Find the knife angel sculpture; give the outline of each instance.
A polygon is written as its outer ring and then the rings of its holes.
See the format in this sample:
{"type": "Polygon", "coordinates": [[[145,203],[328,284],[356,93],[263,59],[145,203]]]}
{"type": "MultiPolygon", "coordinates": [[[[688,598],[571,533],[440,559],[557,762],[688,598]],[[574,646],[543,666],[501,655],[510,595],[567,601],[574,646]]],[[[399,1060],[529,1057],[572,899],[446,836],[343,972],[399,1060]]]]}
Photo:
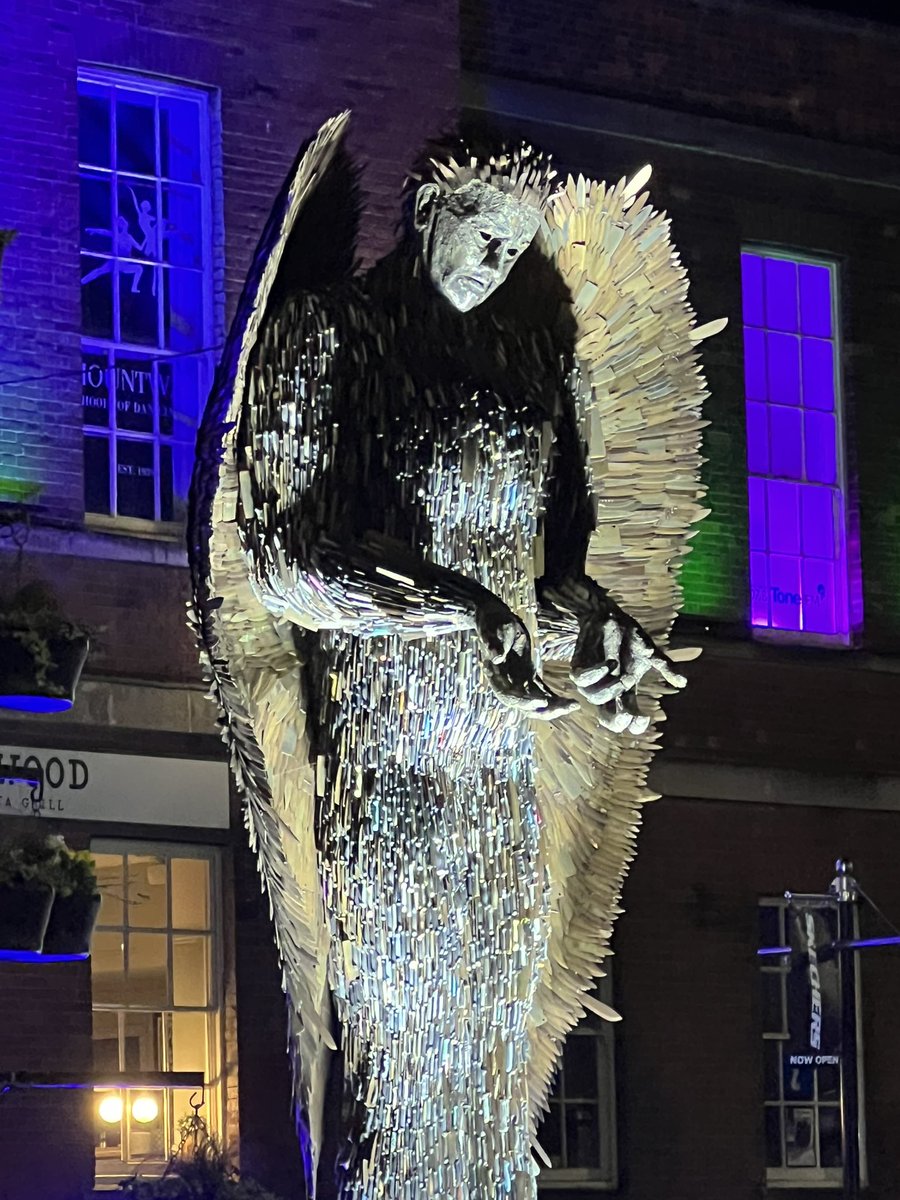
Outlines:
{"type": "Polygon", "coordinates": [[[330,1193],[332,1175],[341,1200],[535,1196],[535,1134],[566,1035],[588,1007],[615,1019],[590,993],[601,968],[640,817],[661,694],[684,683],[662,649],[679,604],[678,570],[699,508],[700,375],[693,318],[665,218],[649,206],[639,178],[610,188],[578,178],[558,186],[545,158],[527,146],[483,158],[459,148],[427,155],[406,196],[406,229],[397,249],[364,273],[355,268],[356,178],[342,146],[347,114],[328,121],[300,155],[263,232],[200,431],[189,534],[197,628],[273,917],[288,1001],[295,1098],[310,1195],[330,1193]],[[324,1111],[330,1057],[339,1043],[345,1091],[341,1112],[324,1111]],[[340,1124],[340,1153],[322,1155],[340,1124]]]}

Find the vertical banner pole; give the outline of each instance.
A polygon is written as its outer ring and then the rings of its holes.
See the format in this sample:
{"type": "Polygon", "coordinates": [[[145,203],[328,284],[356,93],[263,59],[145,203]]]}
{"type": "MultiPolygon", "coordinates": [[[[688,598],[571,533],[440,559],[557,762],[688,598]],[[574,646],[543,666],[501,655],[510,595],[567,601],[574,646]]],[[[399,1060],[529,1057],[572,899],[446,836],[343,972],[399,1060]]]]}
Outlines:
{"type": "Polygon", "coordinates": [[[837,901],[838,916],[837,927],[838,931],[841,1002],[842,1049],[840,1067],[840,1091],[842,1134],[843,1190],[844,1200],[858,1200],[860,1181],[859,1156],[859,1113],[855,951],[847,946],[855,937],[854,907],[857,901],[857,884],[852,875],[852,864],[839,858],[836,863],[836,876],[831,885],[831,891],[837,901]]]}

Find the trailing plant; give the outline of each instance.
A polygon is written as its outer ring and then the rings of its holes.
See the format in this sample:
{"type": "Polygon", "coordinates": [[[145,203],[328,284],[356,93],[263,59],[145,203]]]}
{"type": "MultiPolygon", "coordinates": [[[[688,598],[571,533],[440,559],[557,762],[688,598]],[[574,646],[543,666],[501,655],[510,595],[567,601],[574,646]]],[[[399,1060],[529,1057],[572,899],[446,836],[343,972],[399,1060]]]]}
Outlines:
{"type": "Polygon", "coordinates": [[[240,1176],[214,1138],[208,1136],[186,1156],[175,1155],[170,1161],[163,1176],[156,1179],[145,1179],[134,1177],[119,1184],[122,1196],[129,1200],[279,1200],[273,1194],[254,1181],[240,1176]]]}
{"type": "Polygon", "coordinates": [[[60,839],[35,830],[15,835],[0,835],[0,886],[11,886],[32,884],[55,887],[60,877],[60,839]]]}
{"type": "Polygon", "coordinates": [[[55,887],[58,896],[65,897],[73,895],[93,896],[99,893],[95,861],[89,851],[72,851],[60,837],[55,887]]]}
{"type": "Polygon", "coordinates": [[[47,674],[55,668],[51,641],[77,641],[87,637],[87,631],[70,622],[61,612],[58,599],[46,585],[37,580],[21,587],[10,596],[0,596],[0,635],[10,636],[30,655],[35,667],[35,682],[42,687],[48,684],[47,674]]]}

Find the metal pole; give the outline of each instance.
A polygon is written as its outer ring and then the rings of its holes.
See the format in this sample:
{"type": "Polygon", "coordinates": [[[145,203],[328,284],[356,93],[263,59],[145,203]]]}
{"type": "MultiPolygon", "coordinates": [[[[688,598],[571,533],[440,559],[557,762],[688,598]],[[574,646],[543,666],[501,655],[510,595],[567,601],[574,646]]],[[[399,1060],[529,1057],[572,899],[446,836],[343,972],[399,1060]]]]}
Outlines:
{"type": "Polygon", "coordinates": [[[855,967],[855,954],[850,945],[855,935],[854,907],[858,896],[857,884],[852,875],[852,864],[839,858],[836,863],[836,875],[830,890],[837,900],[841,1009],[842,1042],[840,1066],[843,1178],[843,1200],[858,1200],[860,1183],[859,1144],[859,1112],[855,967]]]}

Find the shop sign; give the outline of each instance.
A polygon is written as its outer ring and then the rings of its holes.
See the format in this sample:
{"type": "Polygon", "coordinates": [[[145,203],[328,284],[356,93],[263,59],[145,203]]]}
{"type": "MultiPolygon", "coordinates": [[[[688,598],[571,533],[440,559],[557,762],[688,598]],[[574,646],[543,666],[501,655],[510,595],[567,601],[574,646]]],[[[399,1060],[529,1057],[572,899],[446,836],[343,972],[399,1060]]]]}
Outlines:
{"type": "Polygon", "coordinates": [[[0,743],[0,817],[11,815],[31,815],[73,820],[226,829],[229,824],[228,767],[222,762],[10,746],[0,743]]]}

